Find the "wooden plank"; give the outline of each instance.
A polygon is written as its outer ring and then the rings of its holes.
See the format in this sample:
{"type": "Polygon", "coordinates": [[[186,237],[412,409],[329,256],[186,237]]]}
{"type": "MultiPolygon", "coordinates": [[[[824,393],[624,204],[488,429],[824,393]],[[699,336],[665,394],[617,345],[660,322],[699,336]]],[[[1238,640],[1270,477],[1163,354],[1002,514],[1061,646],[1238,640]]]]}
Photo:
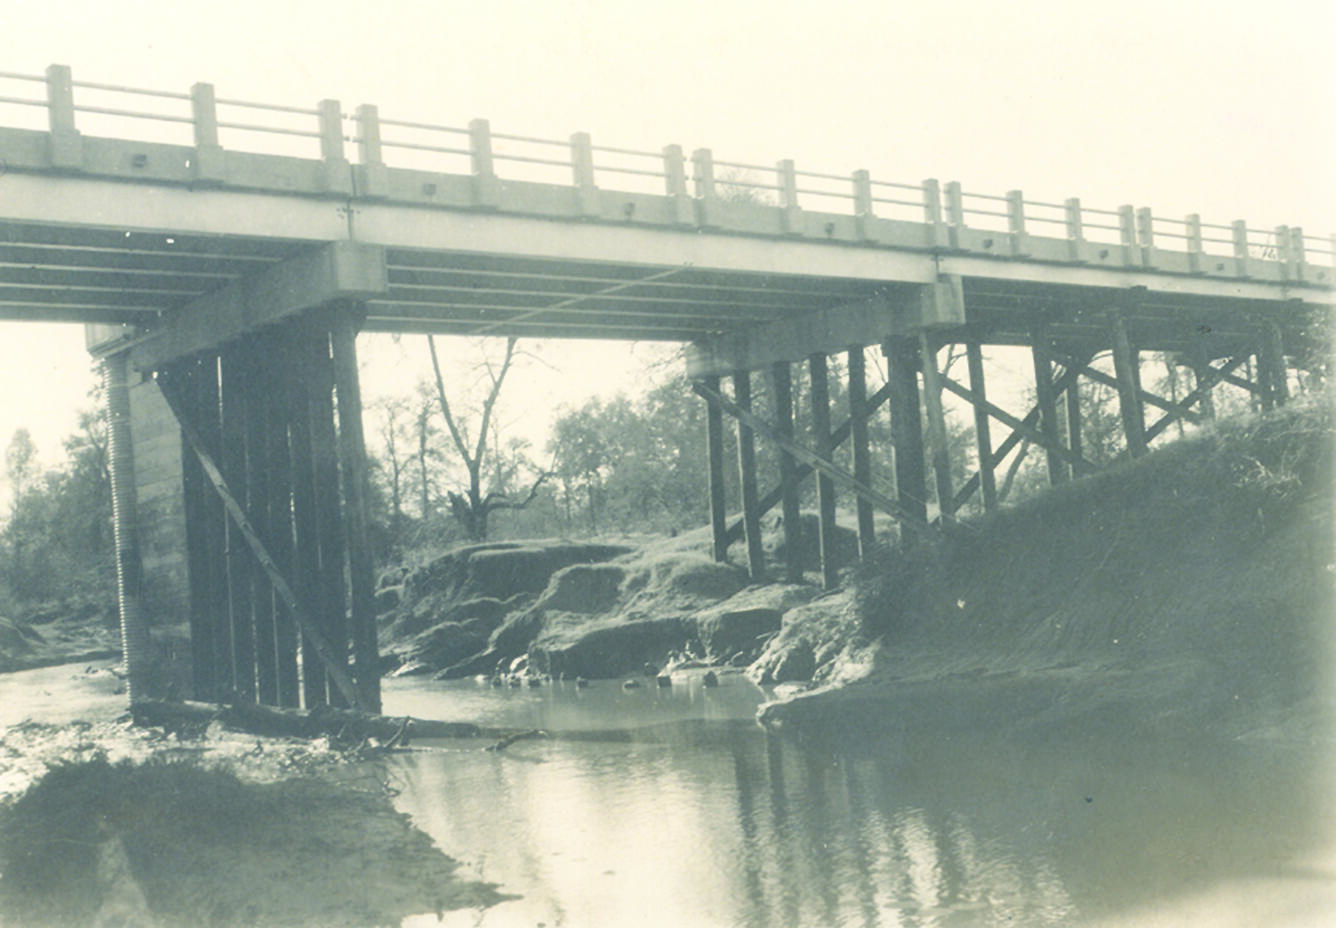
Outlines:
{"type": "Polygon", "coordinates": [[[1058,428],[1056,400],[1052,385],[1052,363],[1042,331],[1037,330],[1032,333],[1031,351],[1033,364],[1037,405],[1040,411],[1040,430],[1045,439],[1044,445],[1050,485],[1057,485],[1066,481],[1068,476],[1064,460],[1056,449],[1062,445],[1058,428]]]}
{"type": "Polygon", "coordinates": [[[1278,323],[1269,319],[1265,324],[1263,350],[1267,358],[1267,366],[1270,377],[1270,391],[1277,406],[1284,406],[1289,399],[1287,368],[1285,357],[1282,331],[1278,323]]]}
{"type": "Polygon", "coordinates": [[[1115,310],[1110,316],[1112,351],[1114,359],[1120,410],[1127,447],[1133,457],[1143,456],[1148,449],[1144,423],[1144,413],[1139,396],[1139,363],[1137,354],[1131,346],[1125,320],[1121,312],[1115,310]]]}
{"type": "MultiPolygon", "coordinates": [[[[722,562],[727,559],[727,549],[732,539],[726,528],[726,508],[723,466],[723,434],[722,413],[718,404],[707,397],[706,427],[708,482],[713,545],[712,552],[715,561],[722,562]]],[[[714,395],[719,395],[720,377],[709,376],[702,379],[703,385],[714,395]]],[[[741,532],[741,519],[737,525],[741,532]]]]}
{"type": "MultiPolygon", "coordinates": [[[[270,550],[273,543],[268,539],[269,519],[269,471],[265,430],[267,426],[265,372],[270,363],[266,344],[269,339],[264,333],[250,335],[243,343],[248,356],[249,376],[244,386],[246,448],[245,505],[249,517],[270,550]]],[[[258,702],[267,705],[278,705],[277,656],[273,606],[274,598],[272,587],[263,570],[253,572],[250,578],[254,629],[254,650],[258,702]]]]}
{"type": "MultiPolygon", "coordinates": [[[[802,529],[798,490],[797,462],[789,451],[779,448],[779,486],[785,550],[785,574],[787,582],[800,584],[803,580],[802,545],[802,529]]],[[[791,369],[788,361],[779,361],[771,366],[770,376],[776,431],[783,438],[793,441],[794,431],[791,369]]]]}
{"type": "Polygon", "coordinates": [[[1193,393],[1200,391],[1198,401],[1201,417],[1205,420],[1213,419],[1215,415],[1214,394],[1214,384],[1216,379],[1209,376],[1212,369],[1203,347],[1199,344],[1191,353],[1190,362],[1194,374],[1195,388],[1193,393]]]}
{"type": "MultiPolygon", "coordinates": [[[[235,523],[227,523],[227,571],[233,658],[232,690],[237,700],[253,702],[256,695],[253,621],[250,578],[252,565],[251,557],[235,523]]],[[[222,354],[220,366],[221,430],[222,440],[220,466],[228,484],[237,488],[244,501],[246,470],[245,426],[245,386],[252,373],[243,348],[233,347],[222,354]]]]}
{"type": "MultiPolygon", "coordinates": [[[[210,586],[211,575],[206,524],[205,476],[196,457],[185,453],[181,458],[182,493],[185,533],[193,698],[210,702],[216,698],[215,667],[213,652],[211,603],[215,595],[210,586]]],[[[179,390],[189,408],[189,414],[197,421],[202,418],[198,410],[198,392],[199,362],[192,360],[177,363],[157,376],[178,380],[179,390]]]]}
{"type": "Polygon", "coordinates": [[[286,602],[304,633],[312,640],[317,654],[342,694],[352,707],[360,709],[357,691],[334,651],[281,573],[249,521],[244,510],[231,490],[223,474],[204,445],[201,437],[187,418],[181,401],[169,382],[158,386],[181,426],[183,435],[215,490],[238,533],[269,577],[276,591],[286,602]]]}
{"type": "MultiPolygon", "coordinates": [[[[264,406],[265,440],[264,454],[268,476],[269,501],[268,506],[269,524],[264,536],[277,568],[285,577],[295,577],[294,566],[292,507],[292,467],[288,439],[289,400],[284,372],[290,363],[286,351],[287,340],[282,333],[271,333],[267,339],[266,361],[262,378],[267,398],[264,406]]],[[[300,680],[298,666],[298,630],[289,608],[282,598],[274,596],[274,632],[277,663],[277,693],[279,706],[292,707],[300,705],[300,680]]]]}
{"type": "MultiPolygon", "coordinates": [[[[294,587],[297,596],[314,610],[320,609],[320,545],[309,407],[309,392],[303,359],[306,347],[302,334],[294,328],[285,334],[290,360],[285,370],[287,382],[286,396],[289,408],[289,430],[292,464],[292,496],[295,549],[294,587]]],[[[303,704],[308,708],[328,704],[326,675],[313,639],[303,632],[300,643],[303,704]]],[[[323,633],[322,621],[316,616],[317,628],[323,633]]]]}
{"type": "Polygon", "coordinates": [[[970,390],[981,402],[971,402],[974,420],[979,467],[979,478],[985,512],[994,512],[998,506],[990,428],[990,417],[982,402],[986,402],[986,389],[981,344],[977,341],[968,341],[966,347],[970,390]]]}
{"type": "MultiPolygon", "coordinates": [[[[208,571],[207,589],[211,598],[209,605],[213,658],[213,699],[221,701],[233,687],[233,660],[226,557],[226,517],[221,500],[214,494],[206,494],[202,506],[202,520],[208,571]]],[[[202,358],[196,381],[195,409],[199,414],[199,433],[201,442],[211,455],[219,456],[221,447],[218,365],[218,356],[210,354],[202,358]]]]}
{"type": "Polygon", "coordinates": [[[941,379],[937,364],[937,347],[932,336],[926,329],[919,334],[920,364],[923,376],[925,410],[927,414],[931,453],[940,512],[944,518],[952,518],[954,514],[954,495],[951,488],[950,458],[947,434],[941,397],[941,379]]]}
{"type": "MultiPolygon", "coordinates": [[[[1068,447],[1077,459],[1084,462],[1083,445],[1083,428],[1079,382],[1065,392],[1065,405],[1067,424],[1068,447]]],[[[1072,462],[1071,466],[1073,477],[1079,477],[1089,473],[1089,468],[1083,463],[1072,462]]],[[[1087,368],[1088,363],[1079,365],[1082,369],[1087,368]]],[[[1074,370],[1074,365],[1068,365],[1067,370],[1074,370]]]]}
{"type": "MultiPolygon", "coordinates": [[[[854,477],[865,485],[871,485],[871,461],[868,426],[867,395],[864,349],[860,344],[847,349],[847,363],[849,383],[848,390],[850,407],[851,439],[854,477]]],[[[859,496],[856,500],[860,559],[866,560],[875,546],[874,510],[869,502],[859,496]]]]}
{"type": "MultiPolygon", "coordinates": [[[[752,429],[739,417],[736,422],[739,474],[743,512],[744,534],[747,549],[749,574],[754,583],[764,579],[765,572],[764,557],[760,529],[754,435],[752,429]]],[[[734,402],[741,410],[750,411],[751,403],[750,374],[744,370],[733,373],[734,402]]]]}
{"type": "MultiPolygon", "coordinates": [[[[346,614],[347,600],[344,576],[346,549],[342,514],[337,439],[334,423],[333,394],[333,374],[327,330],[314,325],[305,340],[311,437],[314,468],[320,561],[319,585],[320,613],[326,637],[344,667],[348,665],[349,643],[346,614]]],[[[342,694],[332,689],[329,694],[331,705],[342,705],[342,694]]]]}
{"type": "Polygon", "coordinates": [[[892,440],[894,451],[897,499],[900,509],[911,515],[910,522],[927,525],[927,497],[926,472],[917,380],[917,343],[911,338],[895,338],[886,340],[882,347],[888,362],[888,385],[890,392],[892,440]]]}
{"type": "MultiPolygon", "coordinates": [[[[838,566],[836,552],[836,504],[834,483],[828,474],[820,471],[817,479],[819,530],[819,549],[824,589],[832,589],[838,586],[838,566]]],[[[817,448],[829,447],[831,434],[827,359],[824,353],[816,352],[808,357],[813,442],[817,448]]]]}
{"type": "Polygon", "coordinates": [[[362,418],[362,403],[358,376],[353,309],[346,307],[334,314],[331,325],[331,342],[333,369],[338,402],[340,461],[343,476],[349,569],[351,630],[354,658],[354,674],[363,709],[379,713],[381,704],[379,662],[374,601],[374,563],[370,539],[369,478],[362,418]]]}
{"type": "MultiPolygon", "coordinates": [[[[814,470],[827,475],[853,492],[866,497],[878,508],[904,522],[908,522],[915,518],[914,513],[907,511],[896,501],[872,488],[858,483],[851,474],[799,443],[782,439],[775,429],[755,415],[741,408],[721,395],[715,394],[716,400],[724,411],[736,418],[744,421],[755,431],[776,444],[789,450],[795,458],[805,463],[814,470]]],[[[693,385],[693,390],[703,397],[709,398],[709,391],[702,381],[696,381],[693,385]]],[[[921,527],[926,525],[926,521],[915,523],[921,527]]]]}

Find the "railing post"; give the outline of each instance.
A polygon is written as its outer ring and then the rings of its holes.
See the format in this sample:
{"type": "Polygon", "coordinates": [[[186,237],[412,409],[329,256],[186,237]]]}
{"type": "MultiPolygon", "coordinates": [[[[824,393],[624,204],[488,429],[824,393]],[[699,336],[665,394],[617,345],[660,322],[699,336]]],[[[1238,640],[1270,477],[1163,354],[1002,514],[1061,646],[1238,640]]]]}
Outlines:
{"type": "Polygon", "coordinates": [[[855,170],[852,176],[852,184],[856,233],[859,240],[865,242],[875,241],[872,232],[872,225],[875,218],[872,200],[870,173],[866,169],[855,170]]]}
{"type": "Polygon", "coordinates": [[[804,233],[803,213],[798,201],[796,170],[793,159],[784,159],[777,163],[776,170],[782,213],[782,223],[784,234],[800,236],[804,233]]]}
{"type": "Polygon", "coordinates": [[[195,182],[203,184],[222,184],[226,176],[225,155],[219,141],[215,93],[213,85],[200,82],[191,87],[191,98],[195,151],[191,164],[192,172],[195,182]]]}
{"type": "Polygon", "coordinates": [[[1186,237],[1186,249],[1188,258],[1189,270],[1193,273],[1203,273],[1205,266],[1205,259],[1202,227],[1199,214],[1194,213],[1187,215],[1185,219],[1186,237]]]}
{"type": "Polygon", "coordinates": [[[1296,281],[1304,281],[1306,277],[1306,252],[1304,236],[1302,227],[1290,227],[1290,260],[1292,271],[1292,279],[1296,281]]]}
{"type": "Polygon", "coordinates": [[[1083,217],[1081,203],[1079,197],[1071,197],[1066,200],[1064,204],[1069,257],[1073,261],[1083,261],[1084,240],[1083,217]]]}
{"type": "Polygon", "coordinates": [[[1029,253],[1028,235],[1025,222],[1023,192],[1019,190],[1012,190],[1006,193],[1008,225],[1011,242],[1011,252],[1013,256],[1023,256],[1029,253]]]}
{"type": "Polygon", "coordinates": [[[584,132],[578,132],[571,135],[570,140],[574,184],[576,189],[576,201],[579,214],[583,217],[593,217],[599,215],[599,193],[596,185],[591,136],[584,132]]]}
{"type": "Polygon", "coordinates": [[[672,221],[679,226],[694,226],[694,211],[687,185],[684,153],[680,145],[671,144],[664,147],[662,153],[665,173],[666,193],[669,198],[672,221]]]}
{"type": "Polygon", "coordinates": [[[341,106],[338,101],[326,99],[318,104],[321,155],[323,162],[323,185],[326,192],[352,195],[352,182],[350,165],[344,154],[342,116],[341,106]]]}
{"type": "Polygon", "coordinates": [[[384,163],[378,109],[375,105],[361,104],[356,111],[356,121],[358,129],[358,166],[356,172],[359,194],[370,197],[384,197],[387,192],[388,178],[384,163]]]}
{"type": "Polygon", "coordinates": [[[941,188],[937,179],[931,178],[922,181],[922,185],[925,220],[928,226],[928,248],[947,248],[952,247],[951,235],[943,219],[943,205],[941,188]]]}
{"type": "Polygon", "coordinates": [[[1248,233],[1246,222],[1242,220],[1236,220],[1231,225],[1236,272],[1237,276],[1245,278],[1249,276],[1250,259],[1248,244],[1248,233]]]}
{"type": "Polygon", "coordinates": [[[1283,225],[1275,226],[1273,234],[1274,240],[1275,260],[1279,266],[1282,280],[1292,280],[1292,269],[1290,235],[1290,227],[1283,225]]]}
{"type": "Polygon", "coordinates": [[[1118,210],[1120,234],[1120,242],[1123,255],[1123,262],[1125,266],[1134,267],[1140,264],[1140,258],[1135,225],[1135,211],[1132,205],[1121,205],[1118,210]]]}
{"type": "Polygon", "coordinates": [[[1144,207],[1137,209],[1135,216],[1137,235],[1137,240],[1143,265],[1147,267],[1154,267],[1158,265],[1154,242],[1153,215],[1150,208],[1144,207]]]}
{"type": "Polygon", "coordinates": [[[962,188],[958,181],[947,182],[945,189],[945,207],[950,247],[958,249],[962,247],[962,235],[965,225],[962,188]]]}
{"type": "Polygon", "coordinates": [[[696,219],[697,225],[703,228],[714,226],[718,200],[715,184],[714,169],[712,154],[709,149],[702,148],[694,151],[692,155],[694,194],[697,214],[696,219]]]}
{"type": "Polygon", "coordinates": [[[82,168],[82,141],[80,132],[76,129],[71,68],[67,66],[53,64],[46,69],[46,82],[49,134],[48,154],[51,168],[78,170],[82,168]]]}
{"type": "Polygon", "coordinates": [[[485,119],[474,119],[469,124],[471,166],[474,184],[474,205],[496,208],[500,206],[500,184],[495,172],[490,127],[489,122],[485,119]]]}

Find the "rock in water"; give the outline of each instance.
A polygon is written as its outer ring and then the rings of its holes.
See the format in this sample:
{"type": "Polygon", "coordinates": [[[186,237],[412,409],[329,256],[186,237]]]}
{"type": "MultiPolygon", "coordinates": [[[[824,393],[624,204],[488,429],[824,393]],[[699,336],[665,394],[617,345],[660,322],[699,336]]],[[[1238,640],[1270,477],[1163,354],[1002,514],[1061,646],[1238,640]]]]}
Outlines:
{"type": "Polygon", "coordinates": [[[633,679],[629,679],[623,682],[622,687],[625,690],[630,690],[639,688],[643,685],[637,680],[633,679]]]}
{"type": "Polygon", "coordinates": [[[719,680],[717,674],[713,671],[707,671],[702,678],[702,684],[706,687],[717,687],[719,684],[719,680]]]}
{"type": "Polygon", "coordinates": [[[657,676],[656,681],[659,688],[667,688],[672,686],[671,676],[665,674],[657,676]]]}

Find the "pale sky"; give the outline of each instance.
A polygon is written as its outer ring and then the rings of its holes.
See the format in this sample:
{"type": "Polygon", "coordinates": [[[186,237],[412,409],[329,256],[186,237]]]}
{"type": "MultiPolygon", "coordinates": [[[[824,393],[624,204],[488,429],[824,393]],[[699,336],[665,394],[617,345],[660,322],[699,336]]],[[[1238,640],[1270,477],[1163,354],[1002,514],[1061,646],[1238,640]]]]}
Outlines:
{"type": "MultiPolygon", "coordinates": [[[[1070,0],[954,3],[677,0],[670,3],[557,0],[542,2],[328,2],[231,0],[227,4],[69,0],[59,4],[7,4],[0,34],[0,71],[40,73],[51,63],[69,64],[79,80],[183,91],[199,80],[214,83],[219,96],[309,106],[324,98],[379,105],[383,116],[452,125],[485,116],[496,131],[563,139],[575,131],[590,131],[596,144],[655,150],[668,143],[713,148],[716,158],[764,164],[792,157],[800,168],[843,174],[866,167],[876,178],[914,183],[930,176],[996,195],[1019,187],[1029,198],[1053,201],[1076,195],[1091,206],[1148,205],[1160,216],[1199,212],[1205,221],[1301,225],[1310,236],[1336,231],[1331,37],[1336,18],[1331,0],[1075,3],[1070,0]]],[[[0,443],[20,424],[31,428],[49,464],[88,388],[80,329],[0,323],[0,443]]],[[[568,352],[549,340],[543,356],[562,376],[549,376],[519,404],[533,420],[557,402],[576,403],[595,388],[632,387],[645,353],[605,344],[568,352]]]]}

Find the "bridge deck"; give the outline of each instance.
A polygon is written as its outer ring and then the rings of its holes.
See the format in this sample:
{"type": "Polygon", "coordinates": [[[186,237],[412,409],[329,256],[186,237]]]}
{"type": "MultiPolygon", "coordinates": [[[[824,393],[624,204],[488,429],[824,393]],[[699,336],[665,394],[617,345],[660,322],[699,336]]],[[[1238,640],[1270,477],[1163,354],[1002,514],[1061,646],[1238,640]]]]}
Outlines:
{"type": "Polygon", "coordinates": [[[1139,346],[1181,348],[1188,317],[1219,353],[1260,314],[1288,327],[1295,301],[1328,308],[1332,302],[1332,244],[1287,226],[1269,230],[1156,216],[1148,209],[1093,209],[1072,198],[1060,204],[962,190],[958,184],[884,182],[861,170],[847,176],[715,161],[709,150],[648,152],[596,147],[584,133],[559,142],[493,133],[483,120],[455,128],[384,119],[370,106],[346,116],[331,100],[309,110],[218,100],[208,84],[179,94],[74,82],[67,69],[54,65],[44,77],[0,74],[0,117],[25,105],[45,111],[44,127],[0,129],[0,318],[128,325],[140,336],[220,311],[212,297],[232,290],[234,302],[254,301],[254,280],[277,269],[283,290],[307,284],[324,299],[355,297],[366,306],[366,330],[688,341],[705,341],[827,311],[889,309],[913,300],[926,285],[958,278],[969,336],[986,342],[1026,343],[1039,317],[1054,340],[1079,340],[1096,331],[1119,290],[1144,288],[1129,320],[1139,346]],[[373,251],[375,267],[355,282],[283,278],[284,266],[340,241],[373,251]],[[76,129],[76,119],[109,121],[117,137],[93,137],[76,129]],[[4,95],[5,81],[18,88],[45,87],[44,99],[4,95]],[[185,127],[191,144],[162,142],[165,130],[185,127]],[[245,149],[257,135],[278,141],[263,151],[245,149]],[[317,140],[318,157],[288,154],[317,140]]]}

